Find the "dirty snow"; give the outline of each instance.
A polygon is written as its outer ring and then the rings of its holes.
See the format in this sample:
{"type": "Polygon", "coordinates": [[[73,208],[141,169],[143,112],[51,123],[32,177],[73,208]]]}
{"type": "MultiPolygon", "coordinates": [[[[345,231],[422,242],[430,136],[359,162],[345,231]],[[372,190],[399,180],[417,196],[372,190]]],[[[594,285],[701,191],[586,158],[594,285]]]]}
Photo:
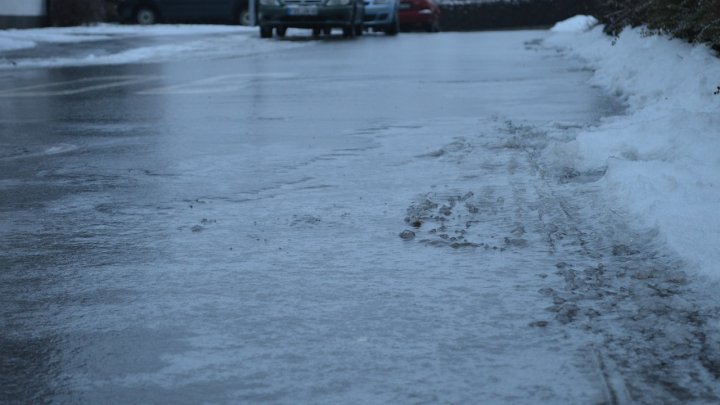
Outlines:
{"type": "Polygon", "coordinates": [[[620,116],[607,118],[598,125],[579,133],[576,140],[562,148],[561,154],[580,172],[597,171],[606,172],[601,182],[606,192],[648,226],[657,228],[670,245],[698,270],[714,279],[720,279],[720,130],[720,94],[720,61],[707,46],[692,45],[661,35],[649,35],[642,29],[627,29],[616,39],[605,36],[600,26],[586,31],[581,19],[559,24],[561,28],[576,27],[547,38],[546,44],[559,47],[569,54],[584,58],[595,71],[592,83],[619,97],[627,106],[627,113],[620,116]]]}

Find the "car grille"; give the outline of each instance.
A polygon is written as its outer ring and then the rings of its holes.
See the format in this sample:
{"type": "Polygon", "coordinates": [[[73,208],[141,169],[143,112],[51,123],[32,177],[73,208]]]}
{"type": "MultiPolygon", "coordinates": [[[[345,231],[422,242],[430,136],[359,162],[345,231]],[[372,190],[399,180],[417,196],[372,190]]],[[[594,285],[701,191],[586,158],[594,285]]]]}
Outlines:
{"type": "Polygon", "coordinates": [[[383,13],[385,14],[376,14],[378,15],[366,14],[364,15],[363,20],[365,22],[379,21],[383,21],[387,19],[388,18],[388,14],[383,13]]]}

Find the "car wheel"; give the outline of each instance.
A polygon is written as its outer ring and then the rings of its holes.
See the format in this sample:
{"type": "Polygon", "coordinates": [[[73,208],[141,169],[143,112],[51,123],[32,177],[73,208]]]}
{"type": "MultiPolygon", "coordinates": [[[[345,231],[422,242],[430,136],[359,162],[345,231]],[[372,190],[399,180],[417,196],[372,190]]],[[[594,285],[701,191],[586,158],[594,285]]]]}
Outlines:
{"type": "Polygon", "coordinates": [[[327,36],[331,35],[332,31],[332,27],[324,27],[323,30],[323,34],[327,36]]]}
{"type": "Polygon", "coordinates": [[[260,37],[263,38],[271,38],[272,36],[272,27],[270,26],[260,26],[260,37]]]}
{"type": "Polygon", "coordinates": [[[436,19],[427,27],[427,31],[431,33],[436,33],[440,31],[440,27],[438,19],[436,19]]]}
{"type": "Polygon", "coordinates": [[[350,26],[343,27],[343,36],[347,38],[354,38],[355,36],[355,27],[354,25],[350,25],[350,26]]]}
{"type": "Polygon", "coordinates": [[[141,25],[149,25],[157,23],[157,15],[156,11],[152,8],[147,6],[140,6],[135,12],[135,22],[141,25]]]}
{"type": "Polygon", "coordinates": [[[354,38],[356,33],[356,26],[362,24],[362,16],[358,14],[358,10],[357,7],[354,7],[352,17],[348,26],[345,26],[342,28],[343,32],[343,36],[347,38],[354,38]]]}
{"type": "Polygon", "coordinates": [[[355,26],[355,35],[358,36],[362,36],[364,31],[363,26],[362,24],[359,24],[355,26]]]}
{"type": "Polygon", "coordinates": [[[319,37],[321,33],[324,30],[319,27],[316,27],[312,28],[312,36],[315,37],[319,37]]]}
{"type": "Polygon", "coordinates": [[[384,30],[386,35],[393,36],[397,35],[399,31],[399,19],[397,13],[396,13],[394,18],[393,20],[384,30]]]}
{"type": "Polygon", "coordinates": [[[277,26],[275,30],[278,37],[285,37],[287,31],[287,27],[283,26],[277,26]]]}
{"type": "Polygon", "coordinates": [[[251,26],[252,24],[250,11],[246,9],[241,9],[237,14],[236,18],[235,22],[239,25],[244,26],[251,26]]]}

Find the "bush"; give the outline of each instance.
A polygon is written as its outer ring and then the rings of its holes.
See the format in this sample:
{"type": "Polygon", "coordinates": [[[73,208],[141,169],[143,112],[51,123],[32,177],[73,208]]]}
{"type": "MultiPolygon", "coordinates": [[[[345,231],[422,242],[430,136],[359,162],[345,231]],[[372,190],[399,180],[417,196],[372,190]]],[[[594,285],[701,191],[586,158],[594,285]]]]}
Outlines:
{"type": "Polygon", "coordinates": [[[109,14],[108,11],[113,9],[108,5],[106,0],[50,0],[50,21],[53,26],[72,26],[96,23],[105,21],[109,14]]]}
{"type": "Polygon", "coordinates": [[[617,35],[627,26],[634,27],[643,25],[652,31],[664,33],[693,42],[703,42],[711,44],[715,49],[720,49],[720,0],[606,0],[603,5],[604,11],[601,15],[601,19],[606,25],[606,32],[613,35],[617,35]]]}

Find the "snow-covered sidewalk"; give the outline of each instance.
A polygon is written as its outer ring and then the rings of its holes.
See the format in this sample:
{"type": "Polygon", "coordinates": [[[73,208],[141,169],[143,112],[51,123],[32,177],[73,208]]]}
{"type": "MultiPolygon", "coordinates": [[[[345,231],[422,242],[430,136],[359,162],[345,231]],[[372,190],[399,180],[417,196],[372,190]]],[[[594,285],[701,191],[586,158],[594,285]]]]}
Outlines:
{"type": "Polygon", "coordinates": [[[586,60],[595,71],[593,83],[620,97],[627,107],[625,114],[604,119],[600,125],[580,132],[575,141],[558,146],[554,152],[580,173],[606,171],[600,182],[607,193],[647,226],[656,228],[672,248],[703,274],[720,280],[720,116],[720,96],[717,92],[720,81],[720,61],[708,47],[691,45],[665,36],[648,36],[640,29],[627,29],[617,39],[603,35],[601,26],[592,27],[593,18],[577,17],[555,26],[555,34],[544,42],[586,60]]]}

